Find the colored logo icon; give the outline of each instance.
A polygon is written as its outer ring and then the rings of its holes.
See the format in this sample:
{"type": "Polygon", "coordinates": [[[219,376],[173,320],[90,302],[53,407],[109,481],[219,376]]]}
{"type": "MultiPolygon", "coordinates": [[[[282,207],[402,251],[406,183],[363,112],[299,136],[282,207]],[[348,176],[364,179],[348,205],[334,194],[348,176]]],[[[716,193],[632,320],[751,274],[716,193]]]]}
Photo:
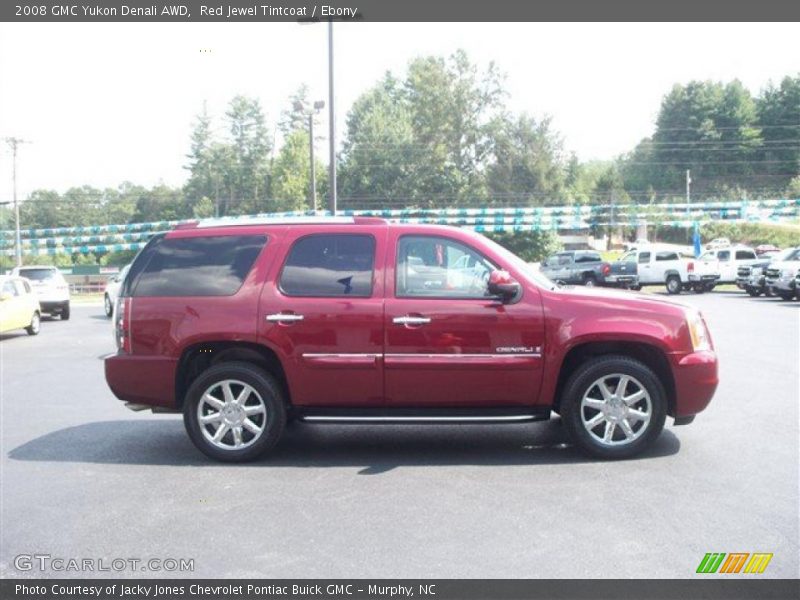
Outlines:
{"type": "Polygon", "coordinates": [[[717,573],[726,574],[736,574],[740,573],[751,574],[760,574],[764,572],[773,556],[773,553],[706,553],[697,568],[696,573],[709,574],[717,573]]]}

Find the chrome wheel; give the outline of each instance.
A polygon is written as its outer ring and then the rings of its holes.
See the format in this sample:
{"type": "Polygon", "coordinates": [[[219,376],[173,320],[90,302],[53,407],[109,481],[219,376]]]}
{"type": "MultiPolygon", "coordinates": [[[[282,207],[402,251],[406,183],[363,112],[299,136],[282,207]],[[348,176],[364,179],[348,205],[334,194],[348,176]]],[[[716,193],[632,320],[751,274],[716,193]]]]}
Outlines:
{"type": "Polygon", "coordinates": [[[196,418],[205,439],[215,447],[224,450],[241,450],[254,444],[262,435],[266,428],[268,415],[266,405],[260,394],[251,386],[239,380],[228,379],[216,382],[206,389],[197,406],[196,418]]]}
{"type": "Polygon", "coordinates": [[[640,437],[647,429],[653,413],[653,409],[650,395],[640,381],[631,376],[620,373],[612,373],[595,380],[587,389],[582,398],[580,406],[580,418],[585,429],[595,441],[605,446],[620,446],[629,444],[640,437]]]}

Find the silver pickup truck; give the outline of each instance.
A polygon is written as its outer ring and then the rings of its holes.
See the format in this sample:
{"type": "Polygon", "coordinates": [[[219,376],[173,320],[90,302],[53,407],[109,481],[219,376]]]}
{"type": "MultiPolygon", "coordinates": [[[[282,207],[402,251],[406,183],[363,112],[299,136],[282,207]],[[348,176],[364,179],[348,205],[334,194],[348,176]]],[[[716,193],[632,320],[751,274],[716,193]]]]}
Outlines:
{"type": "Polygon", "coordinates": [[[594,251],[564,251],[551,256],[541,264],[540,270],[543,274],[553,281],[565,284],[575,285],[617,287],[630,288],[638,286],[637,262],[623,261],[605,262],[599,253],[594,251]]]}

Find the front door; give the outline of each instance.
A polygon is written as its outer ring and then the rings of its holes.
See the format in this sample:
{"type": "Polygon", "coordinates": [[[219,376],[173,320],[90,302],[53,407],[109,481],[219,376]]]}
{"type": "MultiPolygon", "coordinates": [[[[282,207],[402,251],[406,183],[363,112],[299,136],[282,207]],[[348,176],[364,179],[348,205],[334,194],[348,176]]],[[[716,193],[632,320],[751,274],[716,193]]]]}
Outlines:
{"type": "Polygon", "coordinates": [[[281,355],[294,406],[341,407],[380,407],[383,403],[382,355],[383,351],[383,272],[385,228],[355,233],[352,225],[323,233],[309,234],[307,229],[290,228],[276,250],[281,256],[272,266],[272,272],[262,292],[259,313],[259,338],[281,355]]]}
{"type": "Polygon", "coordinates": [[[536,402],[541,381],[544,328],[542,308],[535,290],[525,289],[522,299],[506,305],[488,295],[487,282],[490,271],[501,266],[489,260],[466,242],[443,235],[401,235],[394,229],[389,235],[386,286],[385,325],[385,392],[387,406],[412,408],[490,406],[499,408],[530,405],[536,402]]]}

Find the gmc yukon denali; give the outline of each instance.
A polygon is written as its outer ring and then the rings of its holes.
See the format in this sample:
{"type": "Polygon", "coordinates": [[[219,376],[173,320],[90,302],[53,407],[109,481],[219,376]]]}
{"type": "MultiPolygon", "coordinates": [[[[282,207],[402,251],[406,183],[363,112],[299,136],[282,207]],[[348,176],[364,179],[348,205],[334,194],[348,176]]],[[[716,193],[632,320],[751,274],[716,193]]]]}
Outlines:
{"type": "Polygon", "coordinates": [[[669,414],[676,424],[687,424],[710,402],[717,385],[717,359],[705,321],[698,311],[659,297],[608,290],[557,287],[510,252],[479,234],[446,226],[391,223],[375,218],[215,219],[192,223],[153,237],[134,260],[113,311],[117,351],[105,359],[106,379],[113,393],[135,411],[182,412],[188,435],[201,452],[221,461],[246,461],[260,456],[278,442],[288,420],[322,423],[512,423],[545,420],[557,412],[574,445],[598,458],[624,458],[643,452],[659,435],[669,414]]]}

